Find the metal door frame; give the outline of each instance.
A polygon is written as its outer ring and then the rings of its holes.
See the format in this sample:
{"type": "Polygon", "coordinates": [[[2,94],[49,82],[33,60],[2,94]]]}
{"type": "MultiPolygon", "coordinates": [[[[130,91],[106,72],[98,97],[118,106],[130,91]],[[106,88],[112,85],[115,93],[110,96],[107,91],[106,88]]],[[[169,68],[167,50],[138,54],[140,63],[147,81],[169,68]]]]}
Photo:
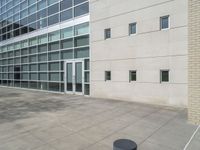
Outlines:
{"type": "Polygon", "coordinates": [[[83,95],[84,95],[84,60],[82,59],[79,59],[75,60],[68,60],[64,62],[64,85],[65,93],[68,94],[83,95]],[[75,74],[76,68],[75,64],[76,66],[76,63],[82,63],[82,92],[76,92],[76,85],[75,81],[76,77],[75,74]],[[72,91],[67,91],[67,64],[70,63],[72,64],[72,91]]]}

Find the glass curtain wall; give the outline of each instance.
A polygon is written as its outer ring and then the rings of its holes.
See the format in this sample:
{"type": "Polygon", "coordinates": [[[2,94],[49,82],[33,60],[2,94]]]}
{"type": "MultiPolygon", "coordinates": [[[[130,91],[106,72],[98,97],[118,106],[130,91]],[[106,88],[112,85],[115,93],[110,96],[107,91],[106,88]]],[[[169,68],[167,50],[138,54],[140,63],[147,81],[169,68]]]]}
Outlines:
{"type": "Polygon", "coordinates": [[[0,41],[2,41],[28,33],[49,26],[65,21],[79,17],[80,17],[89,13],[89,4],[88,0],[9,0],[1,0],[0,3],[0,41]]]}
{"type": "Polygon", "coordinates": [[[64,92],[64,60],[83,58],[85,63],[84,72],[85,77],[84,81],[84,85],[85,89],[84,94],[87,95],[89,94],[89,72],[90,68],[89,63],[89,22],[70,27],[59,30],[46,34],[45,34],[25,40],[0,47],[0,85],[7,86],[12,86],[16,87],[36,89],[41,90],[46,90],[60,92],[64,92]]]}

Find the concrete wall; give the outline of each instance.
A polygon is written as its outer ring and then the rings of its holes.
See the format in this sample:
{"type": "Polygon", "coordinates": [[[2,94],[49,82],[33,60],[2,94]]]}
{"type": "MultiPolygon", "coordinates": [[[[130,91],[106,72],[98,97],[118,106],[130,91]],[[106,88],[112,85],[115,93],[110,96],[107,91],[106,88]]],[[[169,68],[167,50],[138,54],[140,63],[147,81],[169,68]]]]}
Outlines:
{"type": "Polygon", "coordinates": [[[194,123],[196,124],[200,124],[200,1],[198,0],[189,0],[189,85],[188,83],[189,91],[189,120],[194,123]]]}
{"type": "Polygon", "coordinates": [[[118,99],[132,101],[136,101],[148,103],[154,103],[164,105],[171,105],[184,107],[187,106],[187,78],[188,80],[187,71],[187,43],[188,32],[187,21],[187,9],[188,7],[187,0],[107,0],[90,0],[91,38],[91,96],[96,97],[118,99]],[[160,31],[160,16],[170,15],[170,30],[160,31]],[[160,83],[160,69],[170,69],[170,83],[160,83]],[[128,25],[133,22],[137,22],[137,34],[129,36],[128,29],[128,25]],[[129,83],[129,70],[137,70],[137,81],[129,83]],[[111,28],[112,32],[112,38],[104,41],[104,29],[111,28]],[[111,70],[112,74],[112,80],[105,82],[104,72],[107,70],[111,70]]]}

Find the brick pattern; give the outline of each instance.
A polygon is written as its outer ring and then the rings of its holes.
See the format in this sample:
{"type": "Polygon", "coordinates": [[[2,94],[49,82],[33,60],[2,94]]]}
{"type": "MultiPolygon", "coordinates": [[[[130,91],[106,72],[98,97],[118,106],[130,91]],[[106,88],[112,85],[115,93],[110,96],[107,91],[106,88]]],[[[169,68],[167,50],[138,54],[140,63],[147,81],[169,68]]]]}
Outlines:
{"type": "Polygon", "coordinates": [[[200,0],[189,0],[189,45],[188,49],[189,53],[189,69],[188,82],[189,94],[188,92],[189,98],[189,106],[188,111],[189,121],[190,121],[195,124],[200,124],[200,0]]]}

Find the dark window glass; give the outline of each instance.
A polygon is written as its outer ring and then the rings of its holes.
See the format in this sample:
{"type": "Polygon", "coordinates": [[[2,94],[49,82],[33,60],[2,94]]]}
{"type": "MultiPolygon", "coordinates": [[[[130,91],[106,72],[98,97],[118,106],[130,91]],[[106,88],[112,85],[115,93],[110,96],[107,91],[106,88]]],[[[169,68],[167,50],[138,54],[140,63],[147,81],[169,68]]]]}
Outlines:
{"type": "Polygon", "coordinates": [[[6,40],[7,38],[7,37],[5,33],[2,37],[2,40],[6,40]]]}
{"type": "Polygon", "coordinates": [[[111,38],[111,29],[109,28],[107,29],[105,29],[104,32],[104,38],[106,39],[111,38]]]}
{"type": "Polygon", "coordinates": [[[47,0],[48,5],[50,5],[56,2],[58,2],[58,0],[47,0]]]}
{"type": "Polygon", "coordinates": [[[20,6],[21,10],[22,10],[28,6],[27,0],[23,2],[20,4],[20,6]]]}
{"type": "Polygon", "coordinates": [[[20,21],[20,25],[23,26],[27,25],[28,23],[28,18],[27,17],[21,20],[20,21]]]}
{"type": "Polygon", "coordinates": [[[39,29],[43,28],[47,26],[47,19],[43,19],[39,21],[38,20],[37,25],[38,29],[39,29]]]}
{"type": "Polygon", "coordinates": [[[74,15],[75,17],[83,15],[88,13],[89,11],[89,3],[86,3],[75,7],[74,10],[74,15]]]}
{"type": "Polygon", "coordinates": [[[30,23],[36,21],[36,14],[37,13],[33,14],[32,15],[28,17],[28,22],[30,23]]]}
{"type": "Polygon", "coordinates": [[[76,5],[87,1],[88,0],[74,0],[74,5],[76,5]]]}
{"type": "Polygon", "coordinates": [[[73,47],[73,39],[68,39],[66,40],[62,40],[61,43],[61,49],[69,48],[73,47]]]}
{"type": "Polygon", "coordinates": [[[29,30],[30,32],[36,30],[36,23],[33,23],[29,25],[29,30]]]}
{"type": "Polygon", "coordinates": [[[12,29],[12,24],[8,26],[7,27],[7,32],[11,31],[12,29]]]}
{"type": "Polygon", "coordinates": [[[48,18],[48,25],[52,25],[58,23],[59,21],[59,15],[57,14],[55,15],[54,15],[48,18]]]}
{"type": "Polygon", "coordinates": [[[134,81],[136,81],[136,71],[135,70],[131,70],[130,72],[129,70],[129,82],[134,81]]]}
{"type": "Polygon", "coordinates": [[[60,7],[61,11],[70,7],[72,7],[72,0],[62,0],[60,3],[60,7]]]}
{"type": "Polygon", "coordinates": [[[105,81],[107,81],[111,80],[111,71],[105,71],[105,81]]]}
{"type": "Polygon", "coordinates": [[[20,32],[20,30],[18,29],[14,31],[14,37],[19,36],[20,32]]]}
{"type": "Polygon", "coordinates": [[[49,91],[59,91],[59,85],[61,84],[57,83],[49,83],[49,91]]]}
{"type": "Polygon", "coordinates": [[[7,33],[7,39],[8,39],[12,38],[12,34],[11,33],[7,33]]]}
{"type": "Polygon", "coordinates": [[[34,47],[30,47],[29,50],[29,54],[32,54],[37,53],[37,47],[35,45],[34,47]]]}
{"type": "Polygon", "coordinates": [[[73,59],[73,50],[64,50],[66,51],[61,51],[61,59],[73,59]]]}
{"type": "Polygon", "coordinates": [[[89,57],[89,47],[85,47],[87,48],[79,48],[74,50],[74,57],[77,58],[84,58],[89,57]]]}
{"type": "Polygon", "coordinates": [[[3,28],[2,29],[2,33],[6,33],[7,32],[7,28],[5,27],[3,28]]]}
{"type": "Polygon", "coordinates": [[[163,16],[165,17],[161,17],[160,20],[160,27],[161,29],[165,29],[169,28],[169,16],[163,16]]]}
{"type": "Polygon", "coordinates": [[[35,13],[37,10],[37,5],[35,4],[36,5],[32,5],[31,8],[30,6],[28,10],[29,14],[35,13]]]}
{"type": "Polygon", "coordinates": [[[39,19],[43,18],[47,16],[47,11],[48,10],[44,9],[42,10],[37,13],[37,18],[39,19]]]}
{"type": "Polygon", "coordinates": [[[44,52],[48,51],[47,50],[47,44],[42,44],[44,45],[39,45],[38,47],[38,51],[39,53],[44,52]]]}
{"type": "Polygon", "coordinates": [[[161,70],[160,72],[161,78],[161,82],[169,82],[169,70],[161,70]]]}
{"type": "Polygon", "coordinates": [[[76,37],[74,41],[75,43],[74,42],[75,47],[77,47],[89,45],[89,36],[88,35],[86,36],[76,37]]]}
{"type": "Polygon", "coordinates": [[[47,4],[46,0],[42,0],[38,2],[38,10],[45,8],[47,4]]]}
{"type": "Polygon", "coordinates": [[[21,50],[21,55],[25,55],[28,54],[28,50],[29,49],[25,48],[21,50]]]}
{"type": "Polygon", "coordinates": [[[55,50],[59,50],[59,42],[52,42],[54,43],[50,43],[49,46],[49,51],[55,50]]]}
{"type": "Polygon", "coordinates": [[[26,9],[20,12],[20,18],[23,18],[27,16],[28,14],[28,10],[26,9]]]}
{"type": "Polygon", "coordinates": [[[136,23],[133,23],[129,24],[129,35],[137,33],[136,32],[136,23]]]}
{"type": "Polygon", "coordinates": [[[54,5],[49,7],[48,10],[48,15],[51,15],[57,13],[59,10],[59,4],[58,3],[54,5]]]}
{"type": "Polygon", "coordinates": [[[22,27],[21,30],[21,34],[29,33],[28,32],[28,27],[22,27]]]}
{"type": "Polygon", "coordinates": [[[28,5],[30,5],[37,2],[37,0],[28,0],[28,5]]]}
{"type": "Polygon", "coordinates": [[[20,24],[19,26],[19,22],[15,22],[13,25],[14,30],[15,29],[19,28],[20,24]]]}
{"type": "Polygon", "coordinates": [[[62,21],[70,19],[73,17],[72,14],[72,9],[68,9],[70,10],[67,10],[63,12],[61,12],[60,17],[61,22],[62,21]]]}

